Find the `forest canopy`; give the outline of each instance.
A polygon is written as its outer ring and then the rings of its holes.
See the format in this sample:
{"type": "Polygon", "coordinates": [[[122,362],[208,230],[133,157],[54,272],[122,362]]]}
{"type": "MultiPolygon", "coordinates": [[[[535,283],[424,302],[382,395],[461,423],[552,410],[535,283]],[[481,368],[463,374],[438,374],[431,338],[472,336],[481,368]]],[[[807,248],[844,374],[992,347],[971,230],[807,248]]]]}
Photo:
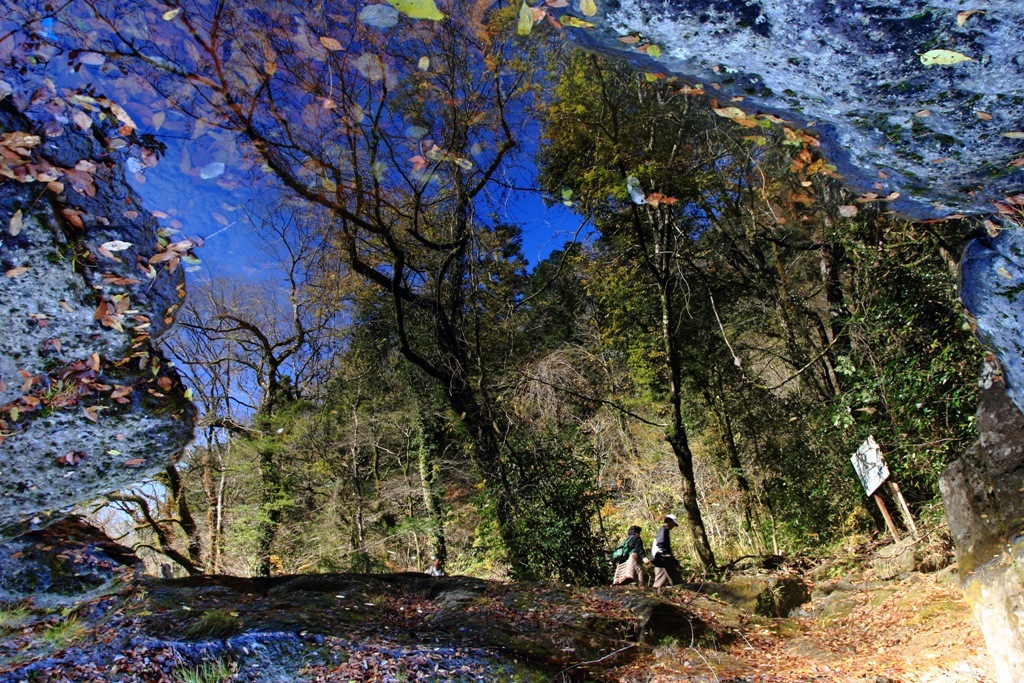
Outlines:
{"type": "MultiPolygon", "coordinates": [[[[130,174],[157,173],[179,150],[172,138],[213,138],[224,156],[199,166],[177,163],[207,181],[231,168],[251,186],[251,236],[275,268],[259,281],[190,273],[188,297],[164,345],[186,377],[202,415],[196,443],[157,482],[111,496],[100,514],[158,562],[172,561],[179,571],[266,575],[275,572],[424,570],[436,556],[454,572],[585,584],[606,581],[610,546],[633,523],[649,535],[667,512],[680,514],[690,568],[706,572],[740,555],[797,552],[878,528],[849,460],[868,435],[878,442],[915,515],[937,516],[937,475],[973,440],[974,380],[981,355],[955,296],[962,223],[913,223],[846,192],[812,134],[775,117],[732,112],[706,93],[571,46],[557,21],[542,20],[524,31],[520,8],[457,0],[446,4],[256,3],[77,0],[64,6],[0,0],[8,16],[2,47],[9,94],[53,131],[72,125],[93,130],[130,174]],[[580,234],[531,267],[523,253],[523,222],[508,209],[529,192],[578,216],[580,234]]],[[[148,267],[172,269],[190,263],[170,247],[148,267]]]]}

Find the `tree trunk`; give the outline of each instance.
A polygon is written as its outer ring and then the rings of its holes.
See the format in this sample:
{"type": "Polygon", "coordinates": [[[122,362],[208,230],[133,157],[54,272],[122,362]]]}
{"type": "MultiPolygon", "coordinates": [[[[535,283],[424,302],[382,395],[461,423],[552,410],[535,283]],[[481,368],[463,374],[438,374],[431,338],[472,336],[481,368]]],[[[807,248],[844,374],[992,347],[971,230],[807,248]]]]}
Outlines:
{"type": "Polygon", "coordinates": [[[676,320],[673,302],[673,279],[666,266],[660,275],[660,292],[662,315],[662,332],[669,372],[669,393],[671,421],[666,431],[666,437],[676,457],[681,476],[681,495],[688,526],[698,556],[705,571],[715,568],[716,564],[698,503],[692,456],[681,412],[681,363],[678,345],[674,333],[676,320]]]}
{"type": "Polygon", "coordinates": [[[443,450],[441,440],[443,436],[435,423],[436,419],[421,419],[421,434],[419,448],[419,466],[423,500],[429,517],[431,534],[430,545],[430,553],[443,564],[446,560],[447,552],[444,528],[443,503],[443,493],[440,487],[440,455],[443,450]]]}
{"type": "Polygon", "coordinates": [[[271,553],[281,519],[280,497],[281,491],[280,474],[271,448],[265,446],[260,448],[258,453],[261,484],[261,501],[256,532],[257,543],[255,567],[254,572],[256,576],[269,576],[272,570],[271,553]]]}

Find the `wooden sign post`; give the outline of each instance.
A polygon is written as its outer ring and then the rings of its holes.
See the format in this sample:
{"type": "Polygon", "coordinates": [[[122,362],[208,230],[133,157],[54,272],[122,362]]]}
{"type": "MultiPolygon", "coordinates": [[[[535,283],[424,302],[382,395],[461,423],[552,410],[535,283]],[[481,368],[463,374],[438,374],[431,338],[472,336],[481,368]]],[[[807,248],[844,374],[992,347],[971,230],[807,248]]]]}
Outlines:
{"type": "Polygon", "coordinates": [[[887,528],[895,541],[900,543],[901,537],[884,501],[878,491],[882,484],[887,482],[890,491],[898,505],[906,527],[917,539],[918,533],[909,509],[897,484],[891,480],[889,471],[878,446],[873,437],[869,436],[852,457],[851,461],[867,495],[874,499],[885,521],[887,528]]]}

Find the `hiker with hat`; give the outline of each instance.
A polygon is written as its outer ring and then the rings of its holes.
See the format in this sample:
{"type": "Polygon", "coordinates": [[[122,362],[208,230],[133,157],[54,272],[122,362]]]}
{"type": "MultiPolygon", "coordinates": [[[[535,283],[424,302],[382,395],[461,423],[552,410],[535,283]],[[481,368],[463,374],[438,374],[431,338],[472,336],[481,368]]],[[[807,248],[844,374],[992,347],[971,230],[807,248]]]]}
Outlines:
{"type": "Polygon", "coordinates": [[[653,587],[657,587],[674,585],[682,583],[681,566],[677,559],[673,556],[670,541],[670,533],[672,529],[678,526],[677,517],[673,514],[667,514],[662,525],[656,534],[651,549],[651,563],[655,567],[653,587]]]}

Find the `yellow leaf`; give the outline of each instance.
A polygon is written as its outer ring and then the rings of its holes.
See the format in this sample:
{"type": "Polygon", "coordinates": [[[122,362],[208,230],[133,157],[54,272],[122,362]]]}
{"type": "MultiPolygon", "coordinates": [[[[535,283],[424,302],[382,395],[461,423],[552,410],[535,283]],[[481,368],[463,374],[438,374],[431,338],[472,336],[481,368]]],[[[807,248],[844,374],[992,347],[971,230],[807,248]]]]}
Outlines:
{"type": "Polygon", "coordinates": [[[985,10],[966,10],[958,12],[956,19],[957,26],[963,26],[969,18],[971,16],[977,13],[985,14],[985,10]]]}
{"type": "Polygon", "coordinates": [[[532,30],[533,22],[533,14],[526,2],[523,2],[520,9],[518,18],[517,33],[522,36],[529,35],[532,30]]]}
{"type": "Polygon", "coordinates": [[[430,67],[430,60],[428,56],[424,56],[419,59],[418,64],[419,70],[424,71],[428,71],[430,67]]]}
{"type": "Polygon", "coordinates": [[[323,46],[329,50],[334,51],[338,51],[342,50],[342,46],[340,42],[333,38],[324,36],[319,38],[320,42],[323,46]]]}
{"type": "Polygon", "coordinates": [[[170,10],[164,13],[161,17],[166,21],[170,21],[174,19],[181,12],[181,8],[175,8],[177,9],[170,10]]]}
{"type": "Polygon", "coordinates": [[[726,118],[733,119],[743,119],[747,118],[746,113],[737,107],[725,107],[721,108],[714,108],[713,110],[716,115],[726,118]]]}
{"type": "Polygon", "coordinates": [[[581,0],[580,7],[581,12],[586,16],[591,17],[597,15],[597,8],[595,0],[581,0]]]}
{"type": "Polygon", "coordinates": [[[652,44],[647,47],[646,53],[650,56],[654,58],[660,57],[661,53],[660,47],[656,45],[652,44]]]}
{"type": "Polygon", "coordinates": [[[972,58],[955,51],[941,49],[934,49],[925,53],[920,56],[921,63],[927,66],[938,65],[945,66],[967,61],[974,61],[972,58]]]}
{"type": "Polygon", "coordinates": [[[21,209],[18,209],[13,215],[9,223],[9,232],[11,236],[16,236],[21,232],[23,225],[23,218],[21,209]]]}
{"type": "Polygon", "coordinates": [[[437,7],[434,0],[388,0],[388,2],[400,12],[413,19],[422,19],[438,21],[446,17],[437,7]]]}
{"type": "Polygon", "coordinates": [[[1014,139],[1024,139],[1024,132],[1015,131],[1013,132],[1007,132],[1002,134],[1002,136],[1007,138],[1014,139]]]}
{"type": "Polygon", "coordinates": [[[571,15],[564,15],[560,17],[561,25],[576,28],[594,28],[595,24],[580,19],[571,15]]]}

